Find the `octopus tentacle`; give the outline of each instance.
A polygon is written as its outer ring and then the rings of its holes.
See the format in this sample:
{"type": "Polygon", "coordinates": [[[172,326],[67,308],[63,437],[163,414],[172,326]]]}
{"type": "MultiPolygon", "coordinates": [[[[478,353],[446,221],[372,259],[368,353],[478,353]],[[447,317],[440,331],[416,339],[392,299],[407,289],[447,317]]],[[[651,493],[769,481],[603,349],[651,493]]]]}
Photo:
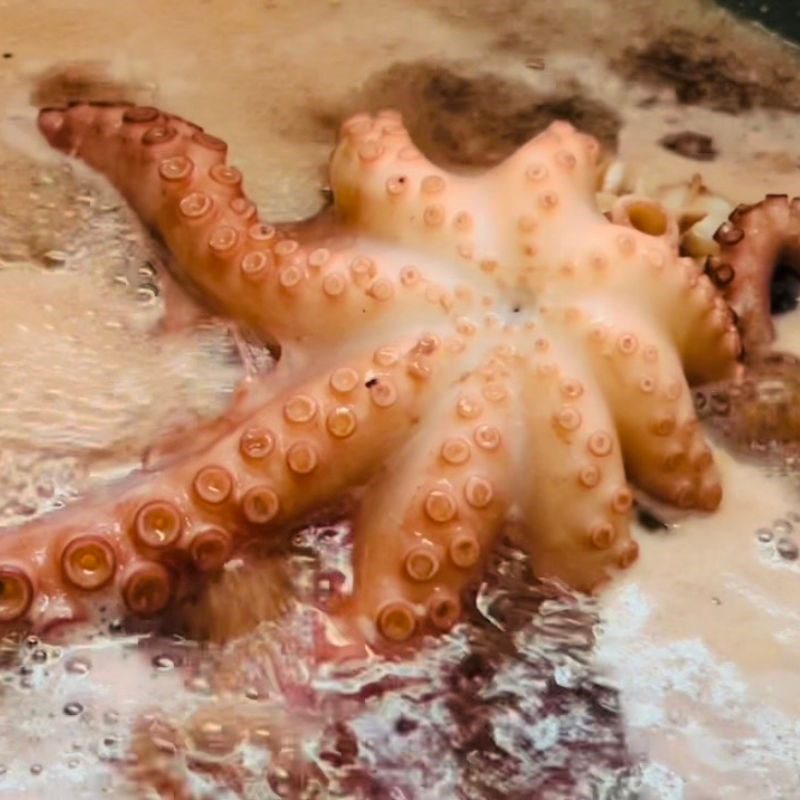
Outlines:
{"type": "Polygon", "coordinates": [[[684,508],[715,509],[721,500],[721,491],[711,452],[699,428],[690,393],[674,348],[662,345],[651,325],[634,312],[615,308],[612,314],[597,304],[586,309],[579,306],[562,314],[560,324],[573,339],[583,342],[582,350],[600,385],[614,419],[614,425],[619,435],[627,472],[632,481],[657,498],[684,508]]]}
{"type": "Polygon", "coordinates": [[[566,295],[570,302],[585,296],[588,302],[602,293],[615,308],[623,304],[646,304],[649,320],[667,336],[676,348],[689,382],[698,382],[726,377],[734,373],[741,345],[730,312],[709,279],[703,275],[691,259],[676,257],[664,240],[629,228],[605,223],[589,233],[585,242],[569,241],[564,230],[565,242],[559,245],[564,267],[551,276],[541,295],[544,304],[563,305],[566,295]],[[683,313],[675,314],[675,307],[680,307],[683,313]]]}
{"type": "Polygon", "coordinates": [[[723,290],[725,298],[737,314],[745,346],[751,351],[762,349],[770,344],[775,337],[770,311],[770,287],[776,267],[781,260],[794,269],[800,271],[800,197],[791,200],[785,195],[768,195],[765,199],[754,205],[737,207],[713,235],[720,247],[719,255],[708,258],[706,269],[712,280],[723,290]]]}
{"type": "Polygon", "coordinates": [[[269,342],[276,339],[284,346],[301,339],[306,347],[326,342],[325,332],[334,324],[342,331],[389,314],[399,317],[407,304],[431,282],[406,278],[407,264],[396,263],[387,253],[385,261],[351,246],[352,238],[332,238],[304,243],[284,230],[260,222],[255,204],[243,194],[241,172],[226,163],[227,144],[191,124],[148,107],[99,106],[80,104],[65,110],[45,109],[38,123],[50,142],[63,151],[77,156],[108,177],[139,214],[163,239],[175,257],[180,275],[194,285],[223,312],[243,322],[269,342]]]}
{"type": "Polygon", "coordinates": [[[331,159],[330,178],[338,216],[346,226],[391,240],[412,243],[430,253],[468,263],[474,250],[475,227],[474,204],[476,200],[467,180],[447,173],[424,157],[412,142],[399,114],[386,110],[374,117],[364,114],[354,116],[342,123],[338,144],[331,159]]]}
{"type": "Polygon", "coordinates": [[[533,356],[526,364],[523,387],[526,424],[521,465],[524,487],[520,493],[523,520],[528,531],[523,543],[530,552],[537,575],[558,578],[583,590],[591,591],[608,580],[610,570],[617,566],[628,566],[637,558],[638,550],[629,533],[628,519],[633,497],[626,483],[620,448],[611,415],[599,392],[596,380],[579,355],[557,340],[538,337],[533,344],[533,356]]]}
{"type": "Polygon", "coordinates": [[[160,613],[181,590],[181,574],[218,570],[249,537],[279,529],[365,480],[412,433],[446,376],[444,348],[437,347],[433,336],[382,348],[304,383],[288,387],[208,448],[161,469],[132,478],[124,491],[111,487],[90,503],[0,534],[0,623],[28,620],[40,629],[56,619],[83,617],[88,596],[105,590],[121,600],[129,612],[144,616],[160,613]]]}
{"type": "Polygon", "coordinates": [[[505,518],[511,498],[514,457],[512,449],[514,423],[507,407],[517,399],[505,388],[502,399],[496,389],[488,403],[481,389],[482,380],[475,374],[449,392],[428,425],[393,464],[391,473],[379,478],[367,491],[355,523],[356,543],[354,555],[355,591],[343,615],[361,627],[371,641],[383,639],[395,643],[407,641],[416,634],[447,630],[460,618],[462,589],[479,571],[505,518]]]}

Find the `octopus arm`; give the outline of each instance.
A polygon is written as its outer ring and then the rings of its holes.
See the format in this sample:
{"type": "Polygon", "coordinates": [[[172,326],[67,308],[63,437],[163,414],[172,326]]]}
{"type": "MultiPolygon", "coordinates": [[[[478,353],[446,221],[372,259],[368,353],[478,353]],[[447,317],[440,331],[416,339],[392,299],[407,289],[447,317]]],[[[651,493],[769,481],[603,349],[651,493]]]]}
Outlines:
{"type": "Polygon", "coordinates": [[[356,639],[394,644],[402,643],[421,633],[447,630],[461,618],[461,591],[478,573],[490,551],[512,500],[514,421],[507,408],[511,395],[490,405],[483,400],[477,378],[472,376],[446,392],[426,426],[369,486],[355,520],[354,594],[338,617],[346,627],[357,625],[360,634],[356,639]]]}
{"type": "Polygon", "coordinates": [[[578,344],[600,385],[602,395],[608,404],[619,436],[627,472],[632,481],[655,497],[683,508],[716,509],[721,499],[721,489],[713,462],[713,456],[700,430],[680,360],[671,341],[662,335],[638,312],[620,308],[604,309],[602,302],[558,315],[553,321],[574,343],[578,344]]]}
{"type": "Polygon", "coordinates": [[[331,160],[330,179],[339,218],[345,225],[393,241],[401,241],[432,254],[467,262],[466,248],[473,240],[475,193],[469,189],[469,181],[448,173],[430,162],[414,145],[397,112],[386,110],[373,117],[365,114],[356,115],[342,124],[338,143],[331,160]]]}
{"type": "Polygon", "coordinates": [[[567,221],[554,220],[555,233],[549,232],[542,242],[551,263],[562,264],[562,268],[548,273],[542,289],[543,305],[561,307],[569,303],[594,303],[599,297],[606,306],[606,315],[611,317],[626,305],[645,308],[653,326],[672,342],[690,384],[729,377],[736,372],[740,341],[728,307],[707,276],[703,275],[691,259],[677,257],[663,238],[649,235],[625,226],[590,222],[585,226],[585,238],[578,240],[567,235],[567,221]]]}
{"type": "Polygon", "coordinates": [[[533,346],[534,356],[527,362],[522,385],[525,424],[522,442],[518,501],[525,525],[524,544],[528,550],[537,576],[558,578],[582,590],[591,591],[606,582],[614,568],[627,566],[637,558],[638,547],[630,537],[628,523],[632,494],[626,483],[621,452],[611,416],[591,370],[577,354],[556,339],[538,338],[533,346]]]}
{"type": "Polygon", "coordinates": [[[65,110],[47,109],[40,113],[39,126],[50,143],[65,153],[76,156],[107,177],[143,219],[163,239],[173,255],[179,276],[201,291],[219,311],[246,323],[267,341],[278,340],[283,346],[298,340],[306,347],[323,346],[331,329],[346,332],[387,314],[399,317],[425,286],[387,256],[387,263],[380,263],[372,246],[369,257],[352,246],[354,238],[326,237],[318,226],[277,228],[260,222],[255,204],[243,194],[241,172],[227,163],[227,144],[192,124],[149,107],[103,106],[80,104],[65,110]],[[407,290],[398,298],[400,287],[407,290]]]}
{"type": "Polygon", "coordinates": [[[181,590],[181,577],[191,572],[217,571],[248,538],[280,529],[369,478],[417,426],[446,371],[440,368],[445,349],[432,353],[429,340],[383,347],[277,395],[209,448],[180,460],[162,470],[136,475],[123,487],[110,487],[88,502],[0,534],[0,623],[27,621],[40,630],[55,620],[81,618],[86,608],[97,607],[97,594],[107,592],[109,610],[120,597],[128,611],[144,616],[160,613],[181,590]]]}
{"type": "Polygon", "coordinates": [[[749,350],[765,349],[775,338],[770,306],[770,287],[775,270],[780,260],[800,272],[800,198],[789,199],[786,195],[770,195],[753,206],[740,206],[731,213],[728,221],[719,228],[714,237],[720,246],[719,254],[709,259],[707,269],[712,278],[723,290],[725,297],[738,316],[745,346],[749,350]]]}

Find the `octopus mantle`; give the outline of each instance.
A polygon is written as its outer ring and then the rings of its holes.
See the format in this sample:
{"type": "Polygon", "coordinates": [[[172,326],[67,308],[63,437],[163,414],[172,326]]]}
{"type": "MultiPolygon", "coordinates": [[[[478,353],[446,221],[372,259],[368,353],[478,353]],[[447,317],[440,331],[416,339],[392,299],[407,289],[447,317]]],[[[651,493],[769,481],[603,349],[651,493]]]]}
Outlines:
{"type": "Polygon", "coordinates": [[[184,591],[189,576],[221,569],[244,542],[279,531],[361,487],[355,519],[354,592],[335,613],[341,624],[374,644],[405,641],[420,633],[449,629],[459,618],[462,587],[477,576],[498,532],[510,524],[530,554],[536,573],[591,592],[637,558],[638,549],[628,530],[633,485],[682,508],[713,510],[722,498],[711,452],[698,428],[687,381],[719,380],[735,371],[740,343],[726,304],[691,259],[680,258],[669,220],[623,202],[607,220],[594,203],[599,144],[565,123],[555,123],[500,165],[478,176],[448,175],[416,150],[396,112],[346,120],[329,168],[335,206],[307,223],[274,227],[259,222],[255,205],[243,194],[241,173],[226,163],[226,144],[192,124],[149,107],[79,105],[41,112],[40,128],[52,145],[103,172],[172,251],[178,275],[231,317],[280,346],[281,359],[260,388],[261,404],[197,451],[0,537],[0,623],[42,626],[120,603],[132,614],[156,615],[184,591]]]}

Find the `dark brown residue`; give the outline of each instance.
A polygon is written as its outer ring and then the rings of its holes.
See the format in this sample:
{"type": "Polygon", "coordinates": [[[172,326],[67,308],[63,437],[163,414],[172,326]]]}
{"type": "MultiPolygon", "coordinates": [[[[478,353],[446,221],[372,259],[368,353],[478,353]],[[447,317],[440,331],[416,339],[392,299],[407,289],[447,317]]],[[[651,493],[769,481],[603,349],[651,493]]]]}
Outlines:
{"type": "Polygon", "coordinates": [[[118,102],[145,103],[152,101],[153,89],[147,86],[123,82],[111,77],[108,66],[102,62],[87,61],[57,64],[35,76],[31,94],[31,103],[38,108],[47,107],[62,107],[74,102],[120,103],[118,102]]]}
{"type": "Polygon", "coordinates": [[[576,82],[564,86],[554,93],[540,93],[524,82],[509,80],[490,73],[469,73],[449,64],[427,61],[396,64],[371,78],[362,89],[339,106],[315,112],[317,122],[329,129],[351,113],[360,110],[375,111],[389,106],[401,112],[415,142],[431,159],[445,166],[490,166],[499,162],[556,119],[568,120],[583,131],[594,134],[605,146],[615,149],[620,125],[619,117],[611,108],[591,97],[576,82]]]}
{"type": "Polygon", "coordinates": [[[791,110],[800,110],[800,86],[794,74],[767,63],[747,63],[724,41],[712,34],[699,36],[688,31],[672,28],[642,48],[629,47],[613,64],[627,79],[639,81],[652,86],[667,86],[672,88],[678,101],[687,104],[702,105],[717,111],[736,113],[758,107],[791,110]]]}
{"type": "Polygon", "coordinates": [[[692,131],[683,131],[664,136],[660,141],[661,145],[667,149],[687,158],[702,161],[713,160],[717,155],[713,140],[710,136],[692,131]]]}

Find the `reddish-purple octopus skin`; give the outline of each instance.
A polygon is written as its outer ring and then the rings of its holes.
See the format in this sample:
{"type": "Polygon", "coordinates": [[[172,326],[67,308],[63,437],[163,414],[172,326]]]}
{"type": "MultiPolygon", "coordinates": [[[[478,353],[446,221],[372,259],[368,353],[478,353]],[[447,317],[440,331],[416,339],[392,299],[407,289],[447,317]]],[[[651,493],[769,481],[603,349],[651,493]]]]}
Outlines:
{"type": "Polygon", "coordinates": [[[172,252],[178,275],[214,306],[282,348],[280,362],[264,379],[265,400],[251,415],[203,449],[0,536],[0,623],[45,627],[58,618],[82,617],[101,603],[137,615],[158,616],[198,574],[219,570],[249,539],[271,536],[359,490],[355,516],[354,591],[334,616],[355,637],[377,647],[413,642],[419,635],[447,630],[460,619],[463,589],[477,578],[496,537],[508,525],[516,531],[538,574],[593,592],[637,559],[638,547],[629,532],[632,486],[682,508],[713,511],[722,493],[710,450],[698,425],[687,383],[722,379],[737,372],[739,338],[726,302],[692,261],[679,256],[674,238],[610,222],[594,204],[599,145],[564,122],[554,123],[498,166],[473,177],[447,173],[420,154],[395,111],[345,120],[329,167],[334,206],[315,225],[265,225],[242,189],[242,174],[227,162],[227,145],[191,123],[149,107],[78,104],[40,112],[39,127],[51,145],[105,175],[172,252]]]}
{"type": "Polygon", "coordinates": [[[740,205],[730,215],[730,219],[721,225],[714,237],[721,248],[719,254],[708,259],[706,270],[712,280],[723,292],[724,296],[737,316],[744,346],[748,354],[758,354],[767,350],[775,338],[770,302],[772,279],[780,262],[800,273],[800,197],[790,198],[786,195],[768,195],[761,201],[753,205],[740,205]]]}

